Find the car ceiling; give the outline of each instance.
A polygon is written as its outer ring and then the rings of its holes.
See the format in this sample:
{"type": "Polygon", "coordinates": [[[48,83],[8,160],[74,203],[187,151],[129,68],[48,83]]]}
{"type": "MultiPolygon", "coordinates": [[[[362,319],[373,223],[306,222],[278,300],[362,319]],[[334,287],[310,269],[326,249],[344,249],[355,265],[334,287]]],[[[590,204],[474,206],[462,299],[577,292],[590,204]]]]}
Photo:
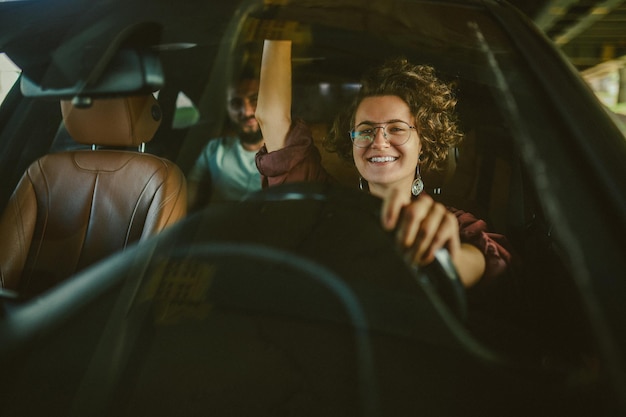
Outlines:
{"type": "MultiPolygon", "coordinates": [[[[55,3],[37,0],[16,0],[0,3],[0,50],[5,51],[32,81],[47,88],[55,88],[75,81],[88,79],[90,70],[108,62],[111,53],[118,49],[120,45],[147,46],[159,45],[165,66],[170,60],[178,69],[182,75],[181,67],[207,74],[212,59],[220,48],[222,41],[221,36],[229,30],[235,9],[241,5],[248,6],[271,5],[273,1],[249,0],[238,2],[191,0],[176,2],[165,0],[62,0],[55,3]],[[185,51],[185,45],[196,45],[193,51],[185,51]]],[[[335,17],[358,11],[351,5],[355,0],[349,0],[338,4],[332,0],[303,0],[297,2],[297,7],[305,8],[312,3],[329,9],[335,17]]],[[[388,7],[386,0],[371,0],[366,3],[370,11],[388,7]]],[[[359,17],[375,24],[382,24],[380,17],[377,13],[361,12],[367,14],[359,17]]],[[[306,9],[313,21],[325,21],[330,16],[323,13],[318,16],[310,9],[306,9]]],[[[341,18],[333,26],[340,30],[351,21],[341,18]]],[[[410,21],[412,29],[429,26],[427,21],[421,21],[419,26],[410,21]]],[[[398,30],[408,26],[401,23],[398,30]]],[[[479,0],[471,1],[467,3],[478,4],[479,0]]]]}
{"type": "MultiPolygon", "coordinates": [[[[201,47],[217,49],[218,35],[225,32],[238,2],[218,2],[198,0],[188,0],[177,2],[162,0],[61,0],[54,2],[35,0],[15,0],[0,2],[0,49],[8,52],[34,81],[41,81],[44,76],[52,77],[51,84],[63,77],[75,78],[80,69],[96,66],[104,51],[120,42],[135,42],[152,44],[161,42],[170,45],[196,43],[201,47]],[[133,38],[130,34],[137,22],[156,22],[152,30],[143,29],[141,38],[133,38]],[[72,48],[85,43],[86,37],[97,53],[90,55],[72,48]],[[46,70],[51,60],[57,64],[57,74],[46,70]],[[49,52],[62,42],[64,46],[51,57],[49,52]],[[114,16],[106,20],[100,16],[114,16]],[[210,44],[213,38],[216,44],[210,44]]],[[[532,19],[563,51],[573,64],[581,71],[608,59],[616,59],[626,54],[626,0],[508,0],[532,19]]],[[[374,7],[377,2],[372,0],[370,6],[374,7]]],[[[336,6],[331,0],[328,7],[336,6]]]]}
{"type": "Polygon", "coordinates": [[[129,1],[121,0],[64,0],[60,2],[49,2],[32,0],[0,2],[0,50],[7,52],[19,67],[33,80],[53,87],[56,82],[63,82],[62,77],[70,79],[83,78],[80,72],[93,67],[105,56],[107,51],[114,50],[121,44],[140,46],[160,44],[196,43],[200,46],[211,38],[210,34],[215,33],[214,39],[218,39],[217,35],[223,33],[237,2],[219,2],[219,9],[215,3],[199,0],[187,0],[183,2],[140,0],[129,1]],[[55,64],[56,73],[50,73],[49,63],[55,64]],[[52,79],[41,80],[44,76],[52,79]]]}

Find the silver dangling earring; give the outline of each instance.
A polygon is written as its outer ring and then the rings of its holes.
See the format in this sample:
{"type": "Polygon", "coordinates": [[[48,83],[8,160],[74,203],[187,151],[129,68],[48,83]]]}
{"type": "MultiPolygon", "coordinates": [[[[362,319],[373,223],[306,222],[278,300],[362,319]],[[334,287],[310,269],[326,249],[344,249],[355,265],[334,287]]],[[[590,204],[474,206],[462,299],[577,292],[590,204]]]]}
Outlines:
{"type": "Polygon", "coordinates": [[[369,192],[369,186],[366,180],[364,180],[360,175],[359,177],[359,189],[363,191],[369,192]]]}
{"type": "Polygon", "coordinates": [[[424,184],[421,177],[419,170],[419,163],[416,168],[416,176],[412,184],[411,188],[411,192],[413,196],[417,196],[422,192],[424,188],[424,184]]]}

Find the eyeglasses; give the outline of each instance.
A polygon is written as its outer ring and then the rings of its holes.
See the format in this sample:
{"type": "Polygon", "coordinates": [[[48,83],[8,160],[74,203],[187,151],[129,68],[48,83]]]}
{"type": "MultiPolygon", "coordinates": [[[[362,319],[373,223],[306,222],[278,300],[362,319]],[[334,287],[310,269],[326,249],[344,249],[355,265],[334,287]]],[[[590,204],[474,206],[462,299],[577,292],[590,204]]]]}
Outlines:
{"type": "Polygon", "coordinates": [[[405,144],[410,137],[411,130],[416,128],[405,123],[407,122],[397,121],[393,122],[383,123],[382,126],[374,126],[367,124],[361,125],[350,131],[350,136],[353,143],[356,147],[363,148],[369,147],[375,139],[377,133],[377,129],[383,129],[383,136],[390,145],[397,146],[405,144]]]}

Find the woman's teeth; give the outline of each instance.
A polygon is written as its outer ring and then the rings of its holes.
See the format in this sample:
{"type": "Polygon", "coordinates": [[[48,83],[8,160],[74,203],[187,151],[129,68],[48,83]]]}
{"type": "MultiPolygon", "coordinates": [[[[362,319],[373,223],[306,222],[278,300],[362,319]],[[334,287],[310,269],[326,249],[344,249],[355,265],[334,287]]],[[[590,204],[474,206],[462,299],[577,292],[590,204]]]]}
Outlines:
{"type": "Polygon", "coordinates": [[[386,156],[382,157],[373,157],[369,159],[371,163],[372,162],[378,163],[383,162],[392,162],[396,160],[398,158],[390,156],[389,156],[386,156]]]}

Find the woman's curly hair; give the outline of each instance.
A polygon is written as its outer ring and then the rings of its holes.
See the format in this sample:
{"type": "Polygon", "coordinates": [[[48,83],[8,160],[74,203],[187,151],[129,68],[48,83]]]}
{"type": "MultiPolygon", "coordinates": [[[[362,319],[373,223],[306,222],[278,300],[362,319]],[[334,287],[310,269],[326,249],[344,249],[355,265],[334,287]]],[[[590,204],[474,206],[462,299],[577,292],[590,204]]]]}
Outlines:
{"type": "Polygon", "coordinates": [[[412,65],[404,58],[395,58],[365,73],[361,81],[361,88],[357,96],[347,111],[336,118],[329,134],[324,142],[324,147],[331,152],[336,152],[343,159],[353,162],[352,143],[349,137],[349,132],[354,126],[356,110],[361,101],[366,97],[391,95],[398,96],[406,102],[416,121],[416,130],[420,137],[422,145],[421,166],[424,170],[436,170],[441,168],[441,163],[446,160],[450,148],[459,144],[463,136],[458,127],[458,120],[455,110],[457,101],[450,84],[445,83],[436,77],[434,68],[427,65],[412,65]]]}

